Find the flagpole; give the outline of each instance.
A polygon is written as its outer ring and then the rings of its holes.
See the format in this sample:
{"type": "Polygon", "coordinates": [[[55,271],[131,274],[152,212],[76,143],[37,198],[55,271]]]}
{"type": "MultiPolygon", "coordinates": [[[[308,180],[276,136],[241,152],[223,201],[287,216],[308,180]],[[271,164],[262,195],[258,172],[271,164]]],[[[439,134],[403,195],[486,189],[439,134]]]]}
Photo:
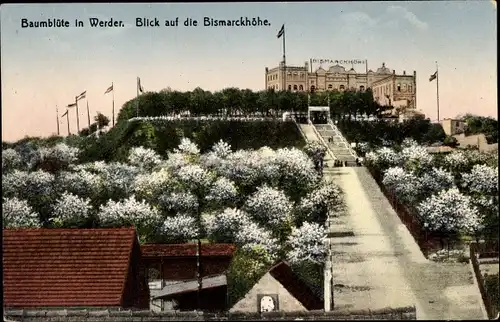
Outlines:
{"type": "Polygon", "coordinates": [[[439,99],[439,79],[438,64],[436,60],[436,76],[437,96],[437,119],[438,123],[440,122],[440,118],[439,99]]]}
{"type": "Polygon", "coordinates": [[[81,132],[80,131],[79,124],[79,116],[78,101],[78,96],[75,96],[76,109],[77,123],[77,133],[81,132]]]}
{"type": "Polygon", "coordinates": [[[56,104],[57,123],[57,135],[60,136],[60,126],[59,121],[58,108],[56,104]]]}
{"type": "Polygon", "coordinates": [[[137,86],[136,92],[137,90],[136,103],[136,113],[137,115],[135,116],[139,117],[139,98],[138,100],[139,94],[139,77],[137,77],[137,81],[136,88],[137,86]]]}
{"type": "Polygon", "coordinates": [[[69,111],[67,111],[66,115],[67,119],[67,122],[68,136],[72,135],[71,134],[70,130],[69,115],[69,111]]]}
{"type": "Polygon", "coordinates": [[[88,123],[89,135],[90,133],[90,127],[91,121],[89,109],[88,98],[87,100],[87,109],[88,119],[88,123]]]}
{"type": "Polygon", "coordinates": [[[285,44],[286,44],[285,40],[286,36],[285,25],[282,26],[284,26],[283,33],[283,54],[284,72],[284,78],[283,76],[284,88],[282,89],[286,90],[286,48],[285,44]]]}
{"type": "Polygon", "coordinates": [[[112,81],[112,125],[114,128],[115,122],[115,117],[114,100],[114,86],[112,81]]]}

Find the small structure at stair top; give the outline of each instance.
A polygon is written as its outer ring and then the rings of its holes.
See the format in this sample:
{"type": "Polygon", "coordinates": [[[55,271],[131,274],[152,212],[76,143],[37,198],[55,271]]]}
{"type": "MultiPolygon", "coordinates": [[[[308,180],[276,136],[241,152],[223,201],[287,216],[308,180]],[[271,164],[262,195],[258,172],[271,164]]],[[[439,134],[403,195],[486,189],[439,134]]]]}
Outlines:
{"type": "Polygon", "coordinates": [[[311,113],[313,113],[312,115],[316,114],[325,115],[326,113],[326,118],[327,120],[330,116],[330,107],[328,106],[308,106],[308,121],[311,121],[312,123],[311,117],[311,113]]]}

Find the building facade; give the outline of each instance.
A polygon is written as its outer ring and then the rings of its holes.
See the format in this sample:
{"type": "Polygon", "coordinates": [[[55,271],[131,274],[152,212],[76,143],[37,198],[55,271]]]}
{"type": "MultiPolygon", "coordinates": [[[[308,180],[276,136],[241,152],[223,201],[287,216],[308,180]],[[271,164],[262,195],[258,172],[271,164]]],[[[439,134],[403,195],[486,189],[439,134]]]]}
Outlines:
{"type": "Polygon", "coordinates": [[[462,120],[446,118],[445,119],[440,121],[441,124],[446,135],[450,135],[461,134],[465,132],[466,124],[466,122],[462,120]]]}
{"type": "Polygon", "coordinates": [[[375,71],[369,70],[365,73],[358,73],[352,68],[347,70],[342,66],[337,64],[325,69],[321,66],[314,71],[310,70],[310,66],[309,62],[305,62],[304,66],[299,67],[295,66],[285,66],[282,62],[279,66],[271,69],[265,67],[265,88],[275,90],[306,91],[310,92],[340,90],[338,91],[350,90],[363,91],[369,88],[372,90],[375,101],[382,105],[391,105],[400,111],[407,109],[416,109],[416,71],[409,75],[404,70],[402,74],[396,74],[395,70],[391,70],[385,66],[385,63],[375,71]]]}

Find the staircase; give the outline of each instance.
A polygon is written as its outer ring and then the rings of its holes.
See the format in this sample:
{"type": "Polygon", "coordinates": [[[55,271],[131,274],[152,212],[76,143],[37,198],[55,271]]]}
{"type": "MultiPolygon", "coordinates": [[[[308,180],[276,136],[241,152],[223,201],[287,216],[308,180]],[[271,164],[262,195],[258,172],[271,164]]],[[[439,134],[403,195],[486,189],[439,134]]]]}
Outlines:
{"type": "Polygon", "coordinates": [[[343,136],[336,126],[329,120],[329,124],[316,124],[314,125],[317,131],[326,143],[335,156],[339,161],[346,162],[348,166],[355,166],[357,156],[355,152],[347,141],[343,136]]]}

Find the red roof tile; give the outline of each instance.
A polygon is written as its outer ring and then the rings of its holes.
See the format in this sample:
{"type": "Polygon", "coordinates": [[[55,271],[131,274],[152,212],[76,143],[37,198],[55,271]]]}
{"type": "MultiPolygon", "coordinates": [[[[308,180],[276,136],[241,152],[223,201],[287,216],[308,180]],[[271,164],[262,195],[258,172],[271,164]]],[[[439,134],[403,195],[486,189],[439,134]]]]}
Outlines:
{"type": "Polygon", "coordinates": [[[299,277],[285,261],[281,261],[270,269],[269,273],[293,296],[300,302],[302,303],[307,310],[316,310],[323,309],[323,300],[316,296],[309,286],[299,277]]]}
{"type": "MultiPolygon", "coordinates": [[[[158,257],[162,256],[175,257],[185,257],[196,256],[197,243],[186,243],[184,244],[147,244],[141,245],[141,252],[143,257],[158,257]]],[[[204,243],[201,247],[201,256],[232,256],[236,248],[235,244],[217,243],[204,243]]]]}
{"type": "Polygon", "coordinates": [[[136,236],[135,228],[123,228],[119,229],[33,229],[3,230],[3,275],[4,307],[55,307],[102,306],[120,306],[122,299],[127,274],[129,270],[129,263],[136,236]]]}

